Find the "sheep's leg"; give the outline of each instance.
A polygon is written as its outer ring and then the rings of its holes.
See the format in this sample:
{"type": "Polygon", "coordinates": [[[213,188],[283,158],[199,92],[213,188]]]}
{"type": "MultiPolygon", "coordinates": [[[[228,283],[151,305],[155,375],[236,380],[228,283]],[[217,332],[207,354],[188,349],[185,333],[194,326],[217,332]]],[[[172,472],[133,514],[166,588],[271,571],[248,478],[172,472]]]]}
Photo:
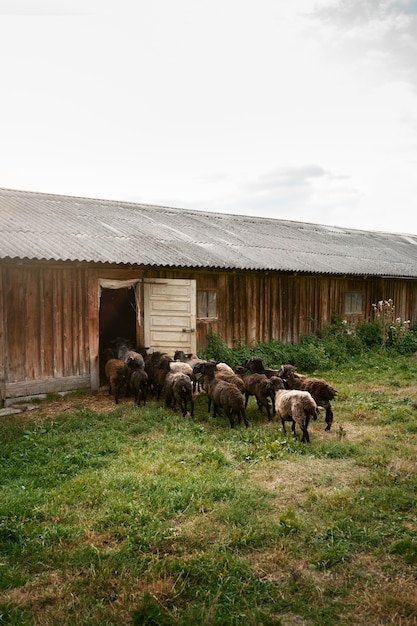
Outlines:
{"type": "Polygon", "coordinates": [[[325,407],[326,411],[326,415],[325,420],[327,425],[325,429],[325,431],[330,431],[333,420],[333,413],[331,408],[330,403],[326,404],[325,407]]]}
{"type": "Polygon", "coordinates": [[[115,402],[117,405],[119,401],[120,387],[120,386],[116,384],[114,394],[115,402]]]}
{"type": "Polygon", "coordinates": [[[302,436],[301,442],[303,442],[310,443],[309,432],[308,434],[309,417],[310,416],[306,415],[305,420],[300,424],[303,435],[302,436]]]}
{"type": "Polygon", "coordinates": [[[247,408],[249,397],[250,394],[246,392],[245,393],[245,409],[247,408]]]}
{"type": "Polygon", "coordinates": [[[292,422],[292,431],[294,439],[298,441],[298,437],[296,431],[296,424],[294,420],[292,422]]]}
{"type": "Polygon", "coordinates": [[[286,435],[285,420],[282,418],[281,417],[282,426],[284,434],[285,437],[286,435]]]}
{"type": "Polygon", "coordinates": [[[310,440],[307,428],[307,426],[303,424],[301,427],[302,433],[303,433],[302,436],[301,442],[311,443],[310,442],[310,440]]]}
{"type": "MultiPolygon", "coordinates": [[[[242,408],[241,415],[241,416],[243,419],[245,426],[248,427],[249,425],[246,414],[246,411],[243,409],[242,408]]],[[[240,418],[239,421],[240,423],[240,418]]]]}
{"type": "Polygon", "coordinates": [[[231,428],[234,428],[235,423],[234,425],[233,411],[230,409],[225,409],[225,411],[229,419],[231,428]]]}
{"type": "Polygon", "coordinates": [[[190,414],[191,418],[194,418],[194,400],[192,399],[190,404],[191,404],[190,414]]]}
{"type": "Polygon", "coordinates": [[[257,396],[257,401],[259,409],[262,415],[262,410],[263,406],[265,406],[267,414],[268,421],[271,421],[271,416],[269,402],[268,398],[261,398],[257,396]]]}
{"type": "Polygon", "coordinates": [[[267,413],[268,421],[272,421],[271,413],[270,408],[269,402],[268,399],[265,399],[265,405],[267,413]]]}

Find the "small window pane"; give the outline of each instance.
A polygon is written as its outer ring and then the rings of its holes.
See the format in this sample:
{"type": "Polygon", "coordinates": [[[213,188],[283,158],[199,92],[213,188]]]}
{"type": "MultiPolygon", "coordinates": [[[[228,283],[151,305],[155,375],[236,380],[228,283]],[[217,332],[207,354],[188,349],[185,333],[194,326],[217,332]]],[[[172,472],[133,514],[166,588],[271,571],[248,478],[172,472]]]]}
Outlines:
{"type": "Polygon", "coordinates": [[[197,298],[198,318],[216,318],[217,316],[216,295],[217,297],[216,291],[211,290],[209,291],[198,291],[197,298]]]}
{"type": "Polygon", "coordinates": [[[207,292],[207,317],[217,317],[217,313],[216,298],[217,295],[215,291],[211,291],[207,292]]]}
{"type": "Polygon", "coordinates": [[[345,307],[344,314],[362,314],[362,292],[345,292],[345,307]]]}

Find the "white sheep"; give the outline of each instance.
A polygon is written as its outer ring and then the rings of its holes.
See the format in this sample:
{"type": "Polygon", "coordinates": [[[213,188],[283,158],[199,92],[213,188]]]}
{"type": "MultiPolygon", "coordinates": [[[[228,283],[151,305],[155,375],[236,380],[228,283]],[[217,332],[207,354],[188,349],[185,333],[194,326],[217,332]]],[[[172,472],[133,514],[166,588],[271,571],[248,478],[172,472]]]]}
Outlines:
{"type": "Polygon", "coordinates": [[[299,374],[295,370],[294,366],[287,364],[281,366],[278,376],[284,379],[289,389],[308,391],[315,401],[317,405],[325,408],[326,414],[325,418],[326,424],[325,431],[330,431],[333,420],[333,413],[331,407],[330,401],[334,399],[338,391],[326,381],[320,378],[314,378],[299,374]]]}
{"type": "Polygon", "coordinates": [[[296,429],[297,424],[302,432],[302,437],[301,442],[310,443],[308,428],[310,418],[317,419],[317,412],[318,408],[316,403],[309,392],[298,390],[286,390],[282,381],[279,384],[280,388],[275,392],[275,405],[276,413],[280,416],[284,432],[286,435],[285,422],[287,421],[291,422],[293,435],[297,440],[296,429]]]}

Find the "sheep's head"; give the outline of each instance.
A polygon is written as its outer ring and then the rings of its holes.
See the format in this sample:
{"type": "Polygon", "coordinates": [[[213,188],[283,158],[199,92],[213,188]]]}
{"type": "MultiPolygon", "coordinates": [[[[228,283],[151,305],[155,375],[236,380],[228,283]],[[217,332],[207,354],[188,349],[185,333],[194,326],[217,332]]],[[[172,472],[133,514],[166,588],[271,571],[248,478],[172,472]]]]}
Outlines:
{"type": "Polygon", "coordinates": [[[289,364],[284,364],[286,365],[281,365],[281,367],[278,372],[278,376],[283,379],[287,378],[295,373],[295,367],[289,364]]]}
{"type": "Polygon", "coordinates": [[[271,391],[276,392],[274,391],[285,389],[285,384],[283,379],[277,376],[271,376],[269,379],[269,387],[271,391]]]}
{"type": "Polygon", "coordinates": [[[253,356],[243,362],[242,366],[253,373],[261,373],[264,369],[262,358],[260,357],[253,356]]]}
{"type": "Polygon", "coordinates": [[[217,364],[213,361],[208,361],[206,362],[198,363],[194,366],[193,371],[193,375],[202,374],[202,375],[213,374],[214,376],[214,372],[216,371],[217,364]]]}
{"type": "Polygon", "coordinates": [[[173,360],[173,359],[165,355],[156,363],[155,367],[158,369],[161,369],[166,372],[170,372],[170,364],[173,360]]]}

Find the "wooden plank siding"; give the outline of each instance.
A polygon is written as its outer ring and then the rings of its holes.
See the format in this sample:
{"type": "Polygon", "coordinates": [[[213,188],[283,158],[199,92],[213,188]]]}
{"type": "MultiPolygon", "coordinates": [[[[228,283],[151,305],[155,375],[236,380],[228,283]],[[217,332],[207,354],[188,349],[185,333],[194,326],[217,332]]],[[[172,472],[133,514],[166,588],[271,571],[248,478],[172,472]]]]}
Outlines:
{"type": "Polygon", "coordinates": [[[86,303],[86,270],[69,266],[45,267],[38,267],[27,264],[3,266],[1,274],[3,289],[1,304],[1,322],[3,330],[2,384],[6,395],[10,397],[44,392],[46,380],[47,393],[64,389],[69,385],[73,388],[90,385],[90,370],[88,344],[85,340],[88,335],[88,319],[86,303]]]}
{"type": "Polygon", "coordinates": [[[397,316],[417,324],[417,280],[268,272],[135,267],[81,263],[19,261],[15,264],[11,260],[0,264],[0,400],[26,395],[86,387],[96,390],[99,386],[99,279],[137,280],[140,286],[139,293],[140,314],[137,323],[137,341],[144,346],[143,279],[161,278],[195,279],[197,291],[216,291],[217,314],[214,318],[197,318],[197,352],[207,346],[207,333],[211,330],[221,335],[230,347],[236,339],[247,343],[275,340],[294,342],[330,322],[335,313],[350,321],[371,320],[373,316],[372,304],[382,299],[393,299],[397,316]],[[360,315],[344,315],[345,293],[350,291],[362,293],[363,310],[360,315]]]}

